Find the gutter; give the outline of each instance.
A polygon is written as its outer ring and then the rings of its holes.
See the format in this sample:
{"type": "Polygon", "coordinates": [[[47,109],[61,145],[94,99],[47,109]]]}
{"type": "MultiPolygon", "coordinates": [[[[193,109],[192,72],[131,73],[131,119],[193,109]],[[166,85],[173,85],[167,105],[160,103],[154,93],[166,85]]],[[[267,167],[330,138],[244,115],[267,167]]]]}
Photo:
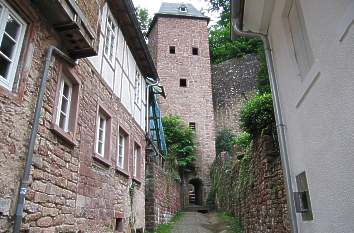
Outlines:
{"type": "Polygon", "coordinates": [[[52,56],[56,54],[68,63],[73,66],[76,64],[70,57],[60,50],[54,46],[50,46],[47,51],[43,73],[39,89],[39,93],[37,99],[34,117],[28,148],[24,170],[20,183],[17,203],[16,208],[14,224],[14,233],[19,233],[21,228],[25,198],[30,180],[29,180],[32,163],[33,154],[38,130],[41,111],[43,104],[43,100],[45,92],[49,74],[49,70],[52,56]]]}
{"type": "Polygon", "coordinates": [[[286,188],[287,196],[288,212],[290,220],[291,232],[294,233],[299,233],[297,222],[296,210],[294,202],[294,192],[292,186],[291,172],[289,162],[286,136],[285,129],[285,124],[283,118],[281,107],[279,94],[279,90],[275,75],[274,64],[269,40],[267,35],[259,33],[242,31],[244,8],[245,0],[233,0],[232,3],[236,4],[231,7],[232,11],[232,36],[254,37],[258,37],[262,39],[264,46],[265,53],[271,88],[273,100],[274,111],[278,136],[279,146],[280,150],[281,162],[284,174],[284,180],[286,188]]]}

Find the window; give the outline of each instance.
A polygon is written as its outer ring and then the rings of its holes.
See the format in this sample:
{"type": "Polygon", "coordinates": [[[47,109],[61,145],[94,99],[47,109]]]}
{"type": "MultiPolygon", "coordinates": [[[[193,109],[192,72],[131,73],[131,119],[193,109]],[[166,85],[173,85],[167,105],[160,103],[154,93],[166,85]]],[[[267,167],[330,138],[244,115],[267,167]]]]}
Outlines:
{"type": "Polygon", "coordinates": [[[189,122],[189,126],[191,130],[192,129],[194,132],[196,129],[196,123],[194,122],[189,122]]]}
{"type": "Polygon", "coordinates": [[[118,155],[117,164],[119,168],[124,169],[125,169],[126,155],[128,139],[126,134],[120,129],[120,131],[118,139],[118,155]]]}
{"type": "Polygon", "coordinates": [[[185,79],[180,79],[180,87],[187,87],[187,80],[185,79]]]}
{"type": "Polygon", "coordinates": [[[110,165],[109,159],[110,157],[110,149],[111,127],[111,116],[103,107],[99,106],[98,109],[96,131],[95,153],[95,158],[107,165],[110,165]]]}
{"type": "Polygon", "coordinates": [[[193,47],[192,50],[192,54],[194,55],[198,55],[199,53],[199,49],[195,47],[193,47]]]}
{"type": "Polygon", "coordinates": [[[170,46],[169,48],[170,54],[175,54],[175,46],[170,46]]]}
{"type": "Polygon", "coordinates": [[[135,103],[137,103],[138,104],[140,100],[141,90],[141,76],[139,72],[140,71],[136,71],[135,82],[135,103]]]}
{"type": "Polygon", "coordinates": [[[108,14],[106,24],[106,33],[105,38],[104,53],[108,59],[108,60],[112,62],[114,57],[114,50],[116,37],[116,26],[114,21],[113,20],[113,19],[109,12],[108,14]]]}
{"type": "Polygon", "coordinates": [[[133,160],[134,164],[133,176],[137,178],[140,176],[140,147],[139,145],[135,143],[134,148],[133,160]]]}
{"type": "Polygon", "coordinates": [[[187,12],[187,7],[185,5],[181,5],[179,8],[180,12],[184,12],[183,13],[187,12]]]}
{"type": "Polygon", "coordinates": [[[75,145],[75,137],[77,117],[79,103],[80,81],[72,74],[67,69],[63,69],[63,65],[60,65],[60,73],[59,77],[57,84],[57,88],[55,98],[55,110],[53,113],[52,124],[52,128],[53,132],[59,136],[71,145],[75,145]]]}
{"type": "Polygon", "coordinates": [[[295,56],[297,62],[301,77],[304,78],[309,71],[312,66],[314,62],[314,58],[307,33],[306,29],[303,15],[299,0],[294,0],[290,9],[288,17],[291,35],[294,48],[295,56]]]}
{"type": "Polygon", "coordinates": [[[115,231],[116,232],[123,232],[124,223],[123,218],[116,218],[115,231]]]}
{"type": "Polygon", "coordinates": [[[0,64],[0,84],[10,90],[12,89],[13,84],[15,77],[17,67],[24,36],[26,25],[24,21],[6,4],[1,0],[0,1],[0,64]]]}
{"type": "Polygon", "coordinates": [[[71,82],[69,82],[67,78],[63,77],[60,82],[59,102],[58,103],[57,110],[56,125],[60,128],[65,132],[69,132],[69,123],[71,106],[72,98],[72,90],[73,90],[71,82]]]}
{"type": "Polygon", "coordinates": [[[101,114],[99,114],[97,126],[97,134],[96,149],[96,153],[101,156],[104,157],[104,151],[106,128],[106,121],[107,123],[106,117],[101,114]]]}

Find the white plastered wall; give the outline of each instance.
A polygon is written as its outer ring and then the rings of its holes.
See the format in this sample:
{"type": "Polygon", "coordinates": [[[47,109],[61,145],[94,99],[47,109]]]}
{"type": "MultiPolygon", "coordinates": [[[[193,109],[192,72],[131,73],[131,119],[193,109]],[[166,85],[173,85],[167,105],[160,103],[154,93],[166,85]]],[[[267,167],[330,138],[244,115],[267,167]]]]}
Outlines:
{"type": "MultiPolygon", "coordinates": [[[[354,233],[354,117],[354,22],[354,0],[299,0],[304,15],[306,28],[315,59],[315,62],[305,77],[300,77],[288,24],[286,11],[288,0],[275,0],[269,31],[269,36],[271,44],[282,107],[286,125],[286,135],[288,142],[289,157],[294,190],[296,190],[295,176],[306,170],[314,219],[313,221],[302,221],[301,215],[297,215],[300,233],[354,233]]],[[[246,22],[247,28],[259,30],[259,23],[250,21],[246,22]]],[[[245,20],[252,17],[255,11],[246,10],[245,20]]],[[[247,9],[252,9],[249,5],[247,9]]]]}

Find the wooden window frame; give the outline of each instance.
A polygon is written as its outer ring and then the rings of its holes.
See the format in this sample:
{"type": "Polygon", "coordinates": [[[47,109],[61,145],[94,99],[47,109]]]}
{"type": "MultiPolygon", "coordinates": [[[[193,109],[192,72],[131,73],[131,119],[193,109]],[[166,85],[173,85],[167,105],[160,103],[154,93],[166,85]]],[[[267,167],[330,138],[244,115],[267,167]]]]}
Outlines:
{"type": "Polygon", "coordinates": [[[141,145],[136,142],[134,142],[133,153],[133,169],[132,174],[133,178],[136,182],[141,183],[142,177],[142,149],[141,145]]]}
{"type": "Polygon", "coordinates": [[[112,120],[112,114],[105,108],[104,108],[102,104],[98,104],[96,116],[95,134],[94,149],[94,153],[93,158],[97,160],[107,166],[111,166],[111,140],[112,120]],[[105,118],[104,142],[104,147],[103,154],[99,154],[97,150],[98,150],[98,140],[99,136],[98,134],[99,126],[99,122],[101,117],[105,118]]]}
{"type": "Polygon", "coordinates": [[[57,86],[55,96],[55,110],[53,111],[53,115],[51,124],[51,128],[53,132],[64,140],[72,146],[76,146],[77,144],[75,137],[76,133],[78,113],[79,109],[79,102],[81,83],[79,79],[74,74],[70,69],[63,65],[60,65],[60,70],[59,75],[57,81],[57,86]],[[69,109],[69,114],[68,122],[66,130],[59,127],[58,123],[59,119],[58,118],[60,111],[61,99],[60,101],[61,95],[61,89],[62,81],[70,82],[72,90],[71,95],[71,99],[69,109]]]}
{"type": "Polygon", "coordinates": [[[105,57],[111,65],[113,65],[115,61],[116,53],[115,55],[116,46],[118,38],[118,24],[116,23],[115,19],[110,11],[110,10],[107,4],[107,11],[105,21],[105,31],[104,38],[103,53],[105,57]],[[110,33],[109,38],[107,38],[107,34],[110,29],[110,33]],[[109,19],[110,19],[112,24],[113,24],[114,28],[111,27],[113,26],[109,23],[109,19]],[[106,52],[106,46],[108,42],[108,49],[106,52]],[[111,35],[112,32],[114,36],[114,40],[112,40],[112,33],[111,35]]]}
{"type": "Polygon", "coordinates": [[[117,143],[117,153],[116,170],[121,174],[127,177],[129,177],[129,159],[130,145],[130,137],[126,130],[124,129],[120,126],[119,129],[117,143]],[[124,150],[123,167],[119,166],[119,154],[120,142],[120,138],[121,134],[124,138],[124,150]]]}
{"type": "MultiPolygon", "coordinates": [[[[6,89],[12,92],[14,84],[18,67],[19,66],[22,48],[24,47],[26,30],[28,26],[24,18],[19,15],[13,7],[9,5],[6,1],[0,0],[0,5],[2,8],[0,11],[0,43],[2,43],[3,38],[6,32],[5,31],[6,22],[4,17],[12,16],[20,26],[19,33],[17,37],[14,41],[15,41],[15,49],[12,53],[12,59],[2,53],[0,55],[3,59],[8,60],[11,62],[9,66],[6,78],[1,76],[0,77],[0,85],[6,89]]],[[[10,35],[7,37],[12,38],[10,35]]]]}

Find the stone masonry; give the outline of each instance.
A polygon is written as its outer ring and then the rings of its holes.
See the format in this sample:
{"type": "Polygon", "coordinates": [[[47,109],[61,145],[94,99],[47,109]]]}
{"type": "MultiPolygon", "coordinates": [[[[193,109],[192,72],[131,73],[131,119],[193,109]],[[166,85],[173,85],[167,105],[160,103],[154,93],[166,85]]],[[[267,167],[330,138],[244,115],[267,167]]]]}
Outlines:
{"type": "Polygon", "coordinates": [[[241,164],[237,155],[241,154],[238,152],[232,156],[227,156],[224,152],[215,162],[213,167],[219,167],[219,172],[215,175],[219,177],[219,188],[215,195],[215,202],[218,209],[229,212],[235,215],[240,221],[245,233],[291,233],[288,212],[284,179],[279,152],[272,136],[265,133],[254,140],[252,152],[250,156],[249,167],[246,174],[240,172],[241,164]]]}
{"type": "Polygon", "coordinates": [[[213,102],[215,113],[215,122],[217,131],[224,129],[231,129],[236,134],[240,133],[239,123],[240,115],[240,110],[245,100],[255,93],[256,89],[256,77],[259,70],[259,63],[257,60],[257,55],[249,54],[241,58],[235,58],[219,64],[212,65],[213,102]]]}
{"type": "MultiPolygon", "coordinates": [[[[23,223],[22,227],[24,232],[37,233],[66,232],[115,232],[115,218],[123,218],[124,226],[124,232],[130,232],[130,228],[145,228],[145,209],[141,208],[145,203],[144,186],[144,178],[133,180],[131,174],[119,172],[115,166],[116,162],[118,126],[122,126],[129,134],[131,143],[136,142],[145,148],[145,134],[123,106],[118,98],[98,74],[87,59],[81,59],[76,66],[70,67],[61,59],[55,56],[52,60],[49,77],[45,94],[31,171],[29,190],[26,196],[23,223]],[[75,144],[69,143],[61,137],[55,134],[51,126],[55,107],[56,92],[58,79],[63,69],[67,70],[80,81],[79,107],[75,140],[75,144]],[[97,108],[99,104],[108,109],[112,117],[112,130],[109,160],[103,163],[93,157],[96,128],[97,108]]],[[[21,60],[18,78],[18,88],[12,92],[0,87],[0,232],[11,232],[20,178],[22,174],[40,81],[42,77],[44,58],[48,47],[52,45],[62,48],[60,39],[35,6],[26,1],[22,1],[20,6],[17,0],[11,3],[18,13],[29,19],[30,25],[26,38],[21,60]]],[[[98,24],[98,12],[103,1],[91,0],[87,1],[79,0],[79,4],[96,32],[98,24]]],[[[144,167],[145,150],[141,150],[141,167],[144,167]]],[[[128,171],[132,171],[132,158],[130,155],[130,166],[128,171]]],[[[129,149],[129,154],[132,155],[132,145],[129,149]]]]}
{"type": "MultiPolygon", "coordinates": [[[[212,99],[212,93],[210,63],[207,25],[209,21],[205,18],[199,18],[176,16],[173,15],[165,16],[157,14],[153,25],[149,34],[149,43],[162,85],[164,85],[167,96],[166,100],[160,99],[161,111],[163,115],[171,114],[180,116],[187,123],[194,122],[196,126],[196,130],[198,149],[197,147],[198,155],[195,164],[197,165],[196,172],[185,179],[183,187],[187,187],[188,182],[193,178],[197,178],[201,179],[203,186],[203,202],[204,204],[210,187],[209,171],[210,166],[215,157],[215,141],[214,118],[212,99]],[[187,87],[180,87],[180,79],[186,79],[187,87]],[[198,55],[192,55],[192,47],[198,48],[198,55]],[[175,46],[175,54],[170,54],[169,46],[175,46]]],[[[186,194],[186,189],[182,191],[186,194]]],[[[185,199],[184,204],[188,204],[185,199]]]]}
{"type": "Polygon", "coordinates": [[[146,178],[145,180],[146,184],[145,191],[146,199],[145,207],[146,221],[146,230],[153,232],[159,224],[163,224],[168,222],[181,208],[181,186],[180,181],[178,181],[161,166],[151,159],[149,161],[147,158],[146,167],[146,178]]]}

